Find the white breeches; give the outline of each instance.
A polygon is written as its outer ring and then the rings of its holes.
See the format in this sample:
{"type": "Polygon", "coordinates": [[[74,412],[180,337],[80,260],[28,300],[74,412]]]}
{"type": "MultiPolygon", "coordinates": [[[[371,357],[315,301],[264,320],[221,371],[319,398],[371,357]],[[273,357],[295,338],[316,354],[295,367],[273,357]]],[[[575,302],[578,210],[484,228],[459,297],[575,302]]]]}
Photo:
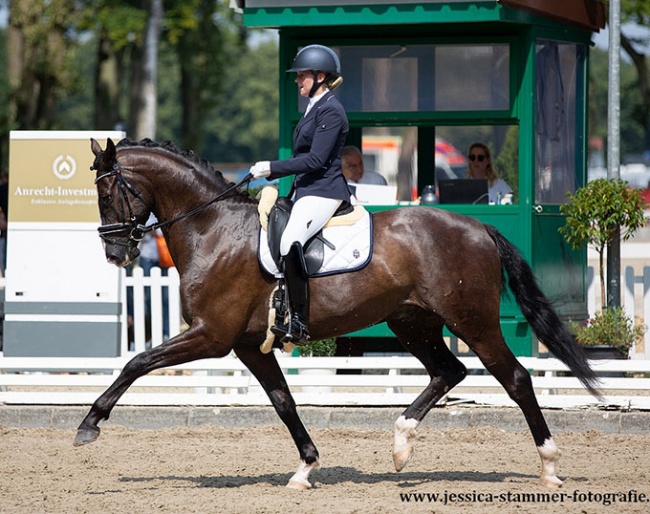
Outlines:
{"type": "Polygon", "coordinates": [[[328,221],[337,210],[342,201],[337,199],[326,198],[315,196],[305,196],[296,201],[292,209],[290,217],[282,236],[280,247],[280,252],[282,256],[287,256],[292,244],[297,241],[302,245],[319,231],[328,221]]]}

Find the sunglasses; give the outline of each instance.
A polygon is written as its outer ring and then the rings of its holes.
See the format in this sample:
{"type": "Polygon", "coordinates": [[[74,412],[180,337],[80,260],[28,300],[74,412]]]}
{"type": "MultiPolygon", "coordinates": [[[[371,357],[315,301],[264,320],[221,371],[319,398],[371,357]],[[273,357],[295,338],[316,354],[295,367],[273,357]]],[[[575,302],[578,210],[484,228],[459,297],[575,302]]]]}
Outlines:
{"type": "Polygon", "coordinates": [[[485,160],[486,156],[484,155],[477,155],[471,154],[473,155],[469,155],[469,158],[473,163],[477,158],[479,162],[483,162],[485,160]]]}

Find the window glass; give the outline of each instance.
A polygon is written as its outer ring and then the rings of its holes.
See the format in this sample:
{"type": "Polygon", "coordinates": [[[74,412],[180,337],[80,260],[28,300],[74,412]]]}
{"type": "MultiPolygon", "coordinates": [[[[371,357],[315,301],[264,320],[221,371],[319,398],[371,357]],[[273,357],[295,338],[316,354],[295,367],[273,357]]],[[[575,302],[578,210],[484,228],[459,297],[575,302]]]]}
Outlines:
{"type": "Polygon", "coordinates": [[[577,91],[584,74],[585,46],[581,45],[540,40],[536,46],[536,127],[535,203],[560,204],[567,202],[566,192],[575,192],[577,186],[576,173],[576,105],[577,91]]]}
{"type": "MultiPolygon", "coordinates": [[[[507,110],[509,106],[509,71],[510,57],[508,44],[487,44],[345,46],[333,47],[340,58],[344,83],[336,92],[348,112],[391,112],[497,110],[507,110]]],[[[308,101],[297,94],[299,111],[304,111],[308,101]]]]}
{"type": "MultiPolygon", "coordinates": [[[[439,180],[455,180],[461,178],[469,178],[469,147],[477,142],[487,145],[491,158],[491,165],[496,178],[505,182],[505,187],[512,190],[513,196],[505,201],[518,202],[518,147],[519,131],[516,125],[510,126],[435,126],[433,140],[419,142],[418,127],[366,127],[362,129],[362,156],[365,170],[378,173],[386,179],[389,185],[397,186],[397,200],[402,201],[410,201],[419,198],[418,184],[431,184],[438,190],[439,180]],[[418,150],[431,153],[422,161],[432,163],[425,169],[419,169],[418,150]]],[[[503,183],[497,186],[490,180],[492,187],[504,187],[503,183]]],[[[494,188],[493,197],[497,194],[494,188]]]]}
{"type": "Polygon", "coordinates": [[[509,108],[509,49],[507,44],[492,44],[488,45],[440,45],[435,47],[435,111],[463,110],[504,110],[509,108]]]}
{"type": "Polygon", "coordinates": [[[417,197],[417,157],[418,135],[417,127],[364,127],[362,131],[362,150],[364,169],[382,175],[386,180],[388,185],[397,187],[396,200],[401,201],[411,201],[417,197]]]}

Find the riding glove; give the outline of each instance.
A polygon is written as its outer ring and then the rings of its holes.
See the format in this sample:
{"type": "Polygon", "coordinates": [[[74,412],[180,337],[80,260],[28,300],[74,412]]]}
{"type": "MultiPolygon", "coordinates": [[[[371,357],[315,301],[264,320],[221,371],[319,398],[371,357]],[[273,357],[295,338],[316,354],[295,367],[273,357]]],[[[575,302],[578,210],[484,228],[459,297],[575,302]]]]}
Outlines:
{"type": "Polygon", "coordinates": [[[270,176],[271,172],[270,165],[270,161],[258,161],[250,168],[250,172],[252,176],[256,179],[263,178],[270,176]]]}

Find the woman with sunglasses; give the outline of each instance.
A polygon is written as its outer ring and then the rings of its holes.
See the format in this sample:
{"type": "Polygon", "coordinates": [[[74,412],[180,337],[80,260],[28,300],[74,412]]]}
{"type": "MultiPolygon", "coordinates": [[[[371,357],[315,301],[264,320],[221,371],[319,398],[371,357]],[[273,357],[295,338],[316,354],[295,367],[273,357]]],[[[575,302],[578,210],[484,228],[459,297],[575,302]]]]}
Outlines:
{"type": "Polygon", "coordinates": [[[492,165],[491,153],[487,145],[480,143],[474,143],[469,147],[468,154],[469,163],[467,177],[477,179],[487,179],[488,183],[489,204],[495,204],[500,203],[500,201],[505,195],[514,193],[512,189],[506,182],[498,176],[492,165]]]}

